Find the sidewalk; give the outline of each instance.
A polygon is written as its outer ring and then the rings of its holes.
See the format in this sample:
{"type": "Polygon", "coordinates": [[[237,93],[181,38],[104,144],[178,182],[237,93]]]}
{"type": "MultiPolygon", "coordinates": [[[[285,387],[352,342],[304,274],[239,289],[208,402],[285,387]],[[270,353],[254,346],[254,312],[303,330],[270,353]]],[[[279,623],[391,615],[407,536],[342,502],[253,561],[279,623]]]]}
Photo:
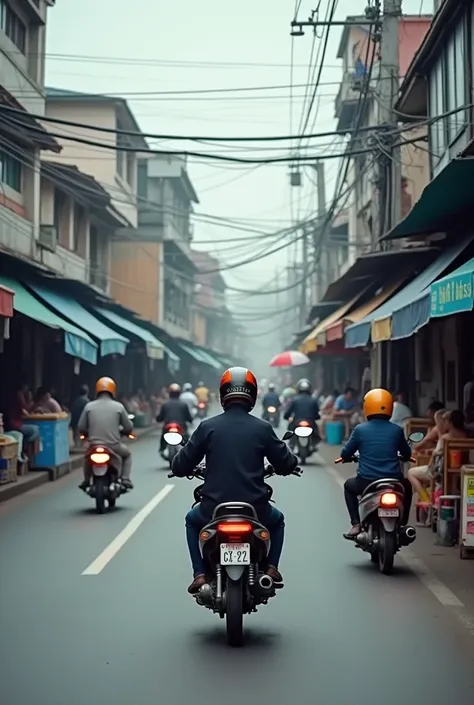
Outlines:
{"type": "MultiPolygon", "coordinates": [[[[54,481],[65,475],[82,468],[83,460],[83,454],[80,452],[71,451],[69,462],[55,469],[36,470],[30,471],[26,476],[19,476],[16,482],[4,485],[0,485],[0,503],[10,500],[51,481],[54,481]]],[[[135,439],[124,439],[125,444],[136,443],[143,437],[148,435],[158,429],[157,425],[154,422],[149,428],[137,429],[134,431],[135,439]]]]}
{"type": "MultiPolygon", "coordinates": [[[[411,524],[417,528],[417,539],[410,547],[410,552],[419,560],[443,583],[459,598],[469,612],[474,615],[474,560],[460,560],[459,547],[445,547],[437,545],[437,537],[430,529],[416,526],[415,513],[413,509],[411,519],[411,524]]],[[[319,449],[319,453],[327,465],[334,467],[339,475],[344,479],[354,475],[355,469],[354,465],[333,465],[335,459],[340,455],[341,446],[332,446],[322,443],[319,449]]]]}

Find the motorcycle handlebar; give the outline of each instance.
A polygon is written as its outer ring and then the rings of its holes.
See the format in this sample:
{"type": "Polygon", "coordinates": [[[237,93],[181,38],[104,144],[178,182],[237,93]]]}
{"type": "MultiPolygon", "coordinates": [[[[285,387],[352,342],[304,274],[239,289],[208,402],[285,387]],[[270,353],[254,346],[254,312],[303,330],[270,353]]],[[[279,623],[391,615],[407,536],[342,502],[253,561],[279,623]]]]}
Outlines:
{"type": "MultiPolygon", "coordinates": [[[[343,458],[339,457],[333,462],[336,464],[340,464],[350,462],[358,462],[359,460],[360,459],[354,456],[348,461],[345,461],[343,458]]],[[[412,456],[411,455],[410,461],[411,463],[415,463],[418,461],[412,456]]],[[[400,454],[399,457],[401,457],[400,454]]]]}

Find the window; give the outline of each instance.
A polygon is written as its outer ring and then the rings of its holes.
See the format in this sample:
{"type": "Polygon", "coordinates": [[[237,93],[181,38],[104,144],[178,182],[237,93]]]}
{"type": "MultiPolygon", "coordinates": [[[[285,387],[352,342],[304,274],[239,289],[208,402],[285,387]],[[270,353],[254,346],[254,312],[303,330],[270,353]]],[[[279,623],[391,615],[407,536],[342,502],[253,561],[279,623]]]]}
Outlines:
{"type": "Polygon", "coordinates": [[[21,193],[22,189],[22,167],[21,162],[14,157],[0,150],[0,181],[14,190],[21,193]]]}
{"type": "Polygon", "coordinates": [[[7,0],[0,0],[0,27],[14,44],[15,44],[21,53],[26,54],[26,26],[24,23],[13,10],[8,3],[7,0]]]}

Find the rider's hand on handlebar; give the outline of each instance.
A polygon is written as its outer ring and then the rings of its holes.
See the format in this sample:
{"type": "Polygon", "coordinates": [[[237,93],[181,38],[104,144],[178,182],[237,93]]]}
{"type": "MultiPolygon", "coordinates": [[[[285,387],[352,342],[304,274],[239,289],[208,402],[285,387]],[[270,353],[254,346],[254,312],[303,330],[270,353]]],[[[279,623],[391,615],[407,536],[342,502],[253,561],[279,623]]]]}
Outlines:
{"type": "Polygon", "coordinates": [[[344,462],[342,458],[343,457],[339,457],[335,459],[334,463],[337,464],[342,464],[344,462]]]}

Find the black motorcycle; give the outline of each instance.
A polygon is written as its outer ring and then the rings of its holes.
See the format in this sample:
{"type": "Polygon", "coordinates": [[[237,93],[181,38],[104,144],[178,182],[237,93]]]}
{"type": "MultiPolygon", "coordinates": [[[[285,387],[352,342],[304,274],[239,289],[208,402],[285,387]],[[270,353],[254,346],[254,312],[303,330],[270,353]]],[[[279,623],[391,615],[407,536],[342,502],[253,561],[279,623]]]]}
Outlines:
{"type": "Polygon", "coordinates": [[[265,415],[266,420],[271,424],[273,428],[278,429],[280,422],[280,412],[275,406],[271,405],[267,407],[265,415]]]}
{"type": "Polygon", "coordinates": [[[299,459],[301,464],[305,466],[307,459],[317,450],[317,439],[314,438],[314,431],[313,424],[308,421],[300,421],[296,423],[290,444],[290,449],[296,454],[299,459]]]}
{"type": "MultiPolygon", "coordinates": [[[[370,554],[372,563],[378,563],[380,572],[387,575],[393,572],[395,554],[403,547],[408,546],[416,540],[416,529],[411,526],[401,527],[401,519],[403,515],[405,502],[405,492],[403,484],[394,478],[382,478],[371,483],[364,491],[359,499],[359,511],[361,522],[361,532],[354,539],[355,546],[370,554]]],[[[419,443],[424,437],[423,433],[419,432],[410,434],[408,440],[413,443],[419,443]]],[[[359,458],[356,454],[349,462],[358,462],[359,458]]],[[[339,457],[335,462],[340,463],[345,462],[339,457]]]]}
{"type": "MultiPolygon", "coordinates": [[[[209,580],[194,596],[197,603],[218,614],[221,619],[226,618],[227,643],[231,646],[238,647],[243,645],[243,616],[257,611],[257,607],[268,602],[276,593],[276,587],[271,577],[265,574],[263,569],[270,547],[270,531],[259,521],[255,509],[248,503],[236,501],[221,504],[216,507],[211,520],[200,532],[200,547],[209,580]]],[[[204,479],[205,468],[200,465],[188,479],[204,479]]],[[[195,504],[200,503],[202,485],[194,490],[195,504]]],[[[275,474],[272,466],[267,466],[265,475],[267,479],[275,474]]],[[[274,490],[267,484],[268,493],[270,502],[274,490]]],[[[294,434],[288,431],[282,439],[287,440],[294,434]]],[[[293,474],[299,477],[303,471],[296,469],[293,474]]],[[[167,477],[174,477],[172,472],[167,477]]]]}

